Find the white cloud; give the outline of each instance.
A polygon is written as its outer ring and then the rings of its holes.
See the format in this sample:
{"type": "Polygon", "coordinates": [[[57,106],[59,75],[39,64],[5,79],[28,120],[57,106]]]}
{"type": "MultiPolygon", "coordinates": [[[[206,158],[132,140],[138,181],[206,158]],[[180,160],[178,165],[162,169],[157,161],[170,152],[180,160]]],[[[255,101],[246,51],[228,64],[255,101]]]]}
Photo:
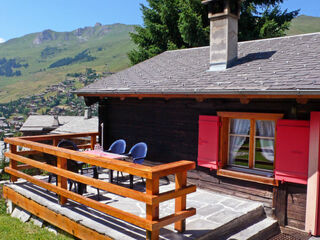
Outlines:
{"type": "Polygon", "coordinates": [[[4,40],[6,39],[0,38],[0,39],[0,44],[6,41],[4,40]]]}

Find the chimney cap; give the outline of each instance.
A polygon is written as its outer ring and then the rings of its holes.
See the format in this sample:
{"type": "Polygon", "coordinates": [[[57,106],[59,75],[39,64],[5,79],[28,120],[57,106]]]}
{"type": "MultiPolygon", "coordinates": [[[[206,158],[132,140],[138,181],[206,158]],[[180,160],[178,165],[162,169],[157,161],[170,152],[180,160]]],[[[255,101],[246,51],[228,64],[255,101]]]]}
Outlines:
{"type": "Polygon", "coordinates": [[[203,0],[202,3],[203,4],[208,6],[208,15],[209,19],[226,16],[231,16],[235,17],[239,19],[240,18],[241,2],[244,0],[203,0]]]}
{"type": "MultiPolygon", "coordinates": [[[[210,3],[211,2],[217,2],[222,0],[202,0],[202,2],[201,0],[202,4],[206,5],[210,3]]],[[[239,0],[237,1],[243,2],[246,0],[239,0]]]]}
{"type": "Polygon", "coordinates": [[[202,0],[202,4],[206,5],[210,3],[210,2],[219,1],[217,0],[202,0]]]}
{"type": "Polygon", "coordinates": [[[84,119],[90,119],[92,116],[92,112],[90,107],[85,107],[84,115],[84,119]]]}

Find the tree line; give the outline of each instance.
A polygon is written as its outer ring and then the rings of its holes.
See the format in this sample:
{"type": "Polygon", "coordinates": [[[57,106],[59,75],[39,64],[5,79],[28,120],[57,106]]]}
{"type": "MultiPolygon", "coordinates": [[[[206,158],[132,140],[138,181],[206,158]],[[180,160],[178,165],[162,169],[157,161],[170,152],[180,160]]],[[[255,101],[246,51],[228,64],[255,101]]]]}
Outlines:
{"type": "Polygon", "coordinates": [[[21,76],[21,71],[19,70],[14,70],[15,67],[15,69],[24,67],[25,68],[29,67],[28,63],[24,64],[21,64],[18,60],[14,58],[12,59],[0,58],[0,76],[12,77],[15,76],[21,76]]]}
{"type": "Polygon", "coordinates": [[[87,62],[92,61],[96,59],[96,57],[91,56],[88,49],[85,50],[78,54],[74,57],[69,57],[63,58],[53,63],[48,67],[50,68],[54,68],[63,66],[73,64],[77,62],[87,62]]]}
{"type": "MultiPolygon", "coordinates": [[[[135,33],[130,33],[131,39],[138,46],[127,54],[132,64],[136,64],[163,52],[167,50],[205,46],[209,45],[209,24],[207,7],[201,3],[201,0],[148,0],[148,6],[141,4],[141,9],[143,16],[143,26],[135,26],[135,33]]],[[[281,10],[280,5],[284,0],[247,0],[242,2],[239,23],[239,33],[238,35],[239,41],[251,40],[283,36],[289,28],[291,20],[298,15],[299,10],[289,12],[288,10],[281,10]]]]}

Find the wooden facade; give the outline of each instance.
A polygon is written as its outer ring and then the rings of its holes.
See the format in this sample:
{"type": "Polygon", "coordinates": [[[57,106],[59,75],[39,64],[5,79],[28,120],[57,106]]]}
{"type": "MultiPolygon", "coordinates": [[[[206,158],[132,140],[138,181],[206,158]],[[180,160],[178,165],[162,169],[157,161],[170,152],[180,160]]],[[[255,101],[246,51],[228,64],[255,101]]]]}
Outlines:
{"type": "MultiPolygon", "coordinates": [[[[320,100],[311,100],[302,102],[295,99],[252,99],[246,102],[230,98],[226,99],[203,99],[199,102],[196,98],[172,99],[150,98],[106,98],[99,101],[99,122],[104,124],[104,142],[105,148],[116,139],[122,138],[126,140],[129,147],[142,140],[148,144],[148,159],[160,162],[172,162],[180,160],[188,160],[197,162],[198,148],[198,123],[200,115],[216,116],[218,112],[242,112],[283,114],[283,119],[310,120],[310,112],[319,110],[320,100]]],[[[189,181],[200,187],[249,199],[263,202],[268,215],[275,215],[281,225],[287,225],[304,230],[305,224],[307,185],[281,182],[278,186],[269,185],[236,179],[230,177],[218,176],[216,171],[197,166],[196,170],[192,171],[188,176],[189,181]]]]}

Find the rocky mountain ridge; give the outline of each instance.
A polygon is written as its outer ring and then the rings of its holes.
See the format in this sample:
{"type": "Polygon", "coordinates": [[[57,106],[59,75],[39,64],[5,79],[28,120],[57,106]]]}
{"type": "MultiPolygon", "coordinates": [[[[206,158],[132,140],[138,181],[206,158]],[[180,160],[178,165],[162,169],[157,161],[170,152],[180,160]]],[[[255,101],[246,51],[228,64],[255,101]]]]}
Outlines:
{"type": "Polygon", "coordinates": [[[95,36],[96,37],[101,37],[111,32],[112,29],[110,25],[103,25],[100,23],[96,23],[93,27],[89,26],[81,28],[79,28],[70,32],[57,32],[50,29],[47,29],[39,33],[36,33],[36,35],[33,41],[33,45],[38,45],[61,39],[65,40],[63,41],[78,40],[81,44],[81,42],[88,41],[91,37],[95,36]]]}

